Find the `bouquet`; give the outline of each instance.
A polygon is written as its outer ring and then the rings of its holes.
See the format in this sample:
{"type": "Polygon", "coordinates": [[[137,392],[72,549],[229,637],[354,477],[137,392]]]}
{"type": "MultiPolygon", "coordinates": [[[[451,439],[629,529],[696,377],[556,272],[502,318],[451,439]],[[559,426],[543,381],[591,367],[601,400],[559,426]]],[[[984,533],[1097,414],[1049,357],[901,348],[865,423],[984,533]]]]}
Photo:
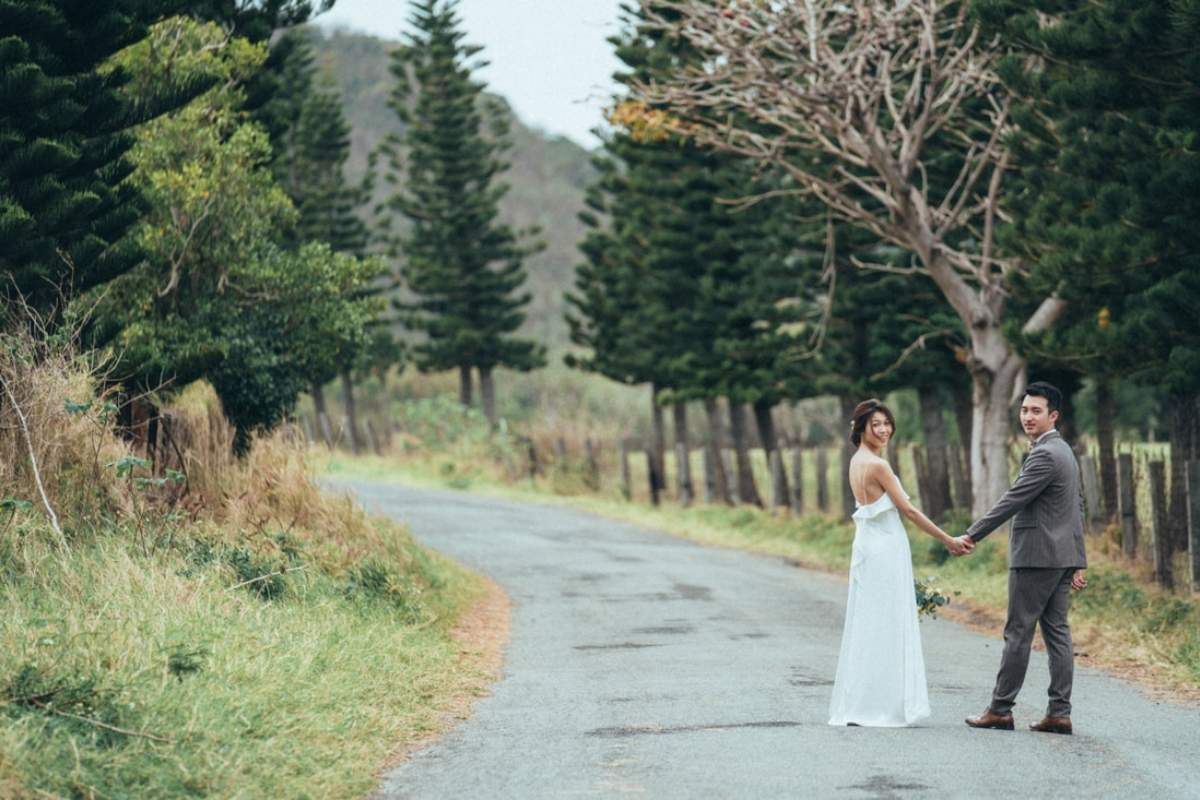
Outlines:
{"type": "MultiPolygon", "coordinates": [[[[931,576],[923,580],[914,581],[915,599],[919,615],[926,615],[936,619],[937,611],[940,607],[950,603],[951,598],[939,583],[939,577],[931,576]]],[[[955,596],[960,592],[954,592],[955,596]]]]}

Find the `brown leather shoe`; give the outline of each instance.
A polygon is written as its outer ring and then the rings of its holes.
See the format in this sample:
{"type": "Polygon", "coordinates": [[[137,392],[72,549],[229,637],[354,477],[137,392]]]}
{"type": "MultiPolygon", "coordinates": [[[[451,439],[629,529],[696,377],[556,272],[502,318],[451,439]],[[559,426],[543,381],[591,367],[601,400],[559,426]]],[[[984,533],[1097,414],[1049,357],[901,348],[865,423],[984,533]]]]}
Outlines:
{"type": "Polygon", "coordinates": [[[1011,713],[1002,715],[994,712],[989,707],[982,715],[968,717],[965,721],[967,725],[975,728],[1005,730],[1014,730],[1014,722],[1011,713]]]}
{"type": "Polygon", "coordinates": [[[1072,724],[1069,717],[1054,717],[1046,716],[1040,721],[1029,726],[1032,731],[1072,735],[1072,724]]]}

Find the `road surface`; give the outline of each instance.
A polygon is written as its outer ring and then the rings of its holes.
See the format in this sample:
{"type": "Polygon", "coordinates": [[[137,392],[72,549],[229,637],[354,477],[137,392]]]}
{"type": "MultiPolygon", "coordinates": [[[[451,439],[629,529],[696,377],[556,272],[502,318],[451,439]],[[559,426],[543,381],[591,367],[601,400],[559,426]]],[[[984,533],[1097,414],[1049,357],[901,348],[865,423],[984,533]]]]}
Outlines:
{"type": "Polygon", "coordinates": [[[1036,652],[1018,707],[1016,732],[969,730],[962,719],[985,708],[998,663],[1001,642],[942,619],[922,621],[922,630],[933,716],[915,729],[870,729],[827,725],[828,705],[843,620],[846,585],[838,576],[805,571],[781,559],[707,547],[642,528],[565,509],[376,483],[345,482],[367,507],[408,524],[420,542],[499,582],[513,600],[513,624],[501,678],[467,720],[383,778],[375,800],[406,798],[974,798],[1200,798],[1200,710],[1148,698],[1141,689],[1088,668],[1077,668],[1073,737],[1028,732],[1044,709],[1047,668],[1042,654],[1036,652]]]}

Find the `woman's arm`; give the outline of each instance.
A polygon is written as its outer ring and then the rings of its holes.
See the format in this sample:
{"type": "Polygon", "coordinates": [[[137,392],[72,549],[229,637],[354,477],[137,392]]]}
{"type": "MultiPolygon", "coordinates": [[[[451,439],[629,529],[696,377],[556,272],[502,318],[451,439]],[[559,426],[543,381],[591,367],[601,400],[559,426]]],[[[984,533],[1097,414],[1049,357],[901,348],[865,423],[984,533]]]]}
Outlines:
{"type": "Polygon", "coordinates": [[[903,490],[889,465],[881,460],[870,464],[868,475],[872,482],[878,484],[891,499],[899,512],[924,532],[945,544],[955,556],[967,552],[965,545],[944,531],[913,505],[903,490]]]}

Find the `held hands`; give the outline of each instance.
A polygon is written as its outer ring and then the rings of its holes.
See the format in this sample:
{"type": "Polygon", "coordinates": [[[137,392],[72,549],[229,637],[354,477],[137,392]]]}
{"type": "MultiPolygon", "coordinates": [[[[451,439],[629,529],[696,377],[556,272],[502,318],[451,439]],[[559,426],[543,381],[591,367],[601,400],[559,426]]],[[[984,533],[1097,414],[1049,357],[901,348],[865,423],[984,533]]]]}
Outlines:
{"type": "Polygon", "coordinates": [[[952,538],[946,545],[951,555],[957,557],[973,553],[975,544],[972,538],[968,534],[963,536],[952,538]]]}

